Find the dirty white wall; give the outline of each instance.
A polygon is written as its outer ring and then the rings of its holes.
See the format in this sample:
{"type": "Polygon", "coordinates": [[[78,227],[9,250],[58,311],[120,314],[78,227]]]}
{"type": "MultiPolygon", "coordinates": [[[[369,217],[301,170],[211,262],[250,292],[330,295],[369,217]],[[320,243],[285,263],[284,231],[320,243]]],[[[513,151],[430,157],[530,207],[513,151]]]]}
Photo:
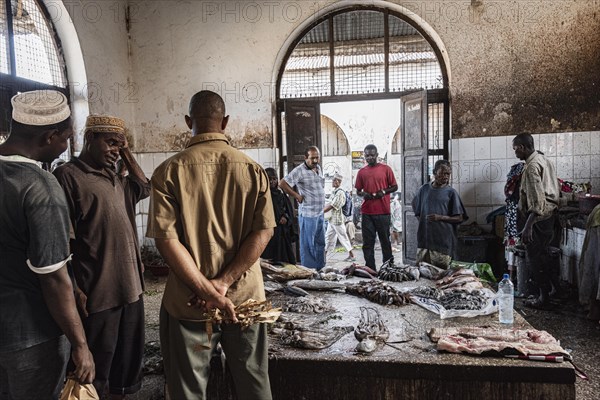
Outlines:
{"type": "Polygon", "coordinates": [[[170,150],[178,147],[182,136],[187,130],[183,122],[190,97],[199,90],[208,89],[221,93],[226,103],[231,119],[227,132],[235,145],[242,148],[273,147],[272,111],[273,89],[272,75],[277,55],[287,37],[298,24],[313,15],[312,2],[254,2],[232,1],[210,2],[153,1],[149,2],[131,2],[133,78],[139,90],[138,101],[135,106],[137,146],[140,151],[170,150]]]}
{"type": "MultiPolygon", "coordinates": [[[[111,114],[125,119],[131,128],[135,119],[133,106],[137,97],[136,90],[131,81],[131,76],[128,34],[126,24],[126,8],[127,2],[124,0],[106,1],[76,0],[63,0],[62,5],[67,12],[62,12],[58,4],[53,5],[57,0],[52,0],[44,2],[55,24],[60,23],[60,19],[67,18],[71,20],[79,37],[60,37],[62,42],[78,40],[83,56],[87,81],[70,81],[71,89],[88,100],[89,112],[93,114],[111,114]]],[[[77,151],[81,149],[82,135],[77,135],[77,151]]]]}

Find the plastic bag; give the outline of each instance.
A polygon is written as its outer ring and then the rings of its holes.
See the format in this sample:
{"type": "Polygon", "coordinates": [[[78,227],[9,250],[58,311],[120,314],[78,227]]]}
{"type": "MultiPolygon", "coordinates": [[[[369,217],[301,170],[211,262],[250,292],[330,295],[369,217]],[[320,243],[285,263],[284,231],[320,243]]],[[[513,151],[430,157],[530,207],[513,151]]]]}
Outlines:
{"type": "Polygon", "coordinates": [[[458,267],[472,270],[478,278],[482,281],[489,283],[496,283],[497,281],[494,275],[491,265],[488,263],[471,263],[453,260],[450,267],[458,267]]]}
{"type": "Polygon", "coordinates": [[[92,384],[85,384],[81,385],[76,379],[72,378],[68,378],[62,391],[59,400],[98,400],[100,399],[95,388],[92,384]]]}
{"type": "Polygon", "coordinates": [[[458,317],[474,317],[493,314],[498,311],[498,304],[496,298],[496,293],[489,289],[485,288],[483,289],[478,289],[483,292],[486,298],[486,303],[480,310],[463,310],[447,309],[434,299],[422,297],[414,295],[411,296],[411,300],[416,304],[426,309],[439,315],[440,319],[444,319],[458,317]]]}

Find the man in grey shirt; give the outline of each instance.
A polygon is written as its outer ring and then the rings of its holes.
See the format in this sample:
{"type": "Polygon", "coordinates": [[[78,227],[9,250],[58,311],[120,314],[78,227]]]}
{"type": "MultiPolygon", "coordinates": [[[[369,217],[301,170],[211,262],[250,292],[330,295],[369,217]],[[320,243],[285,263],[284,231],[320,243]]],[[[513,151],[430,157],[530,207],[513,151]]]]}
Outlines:
{"type": "Polygon", "coordinates": [[[418,248],[417,255],[417,262],[423,261],[428,262],[442,268],[448,268],[452,259],[455,255],[457,244],[457,228],[460,223],[468,219],[467,214],[459,195],[449,184],[451,169],[450,163],[446,160],[438,160],[433,168],[434,180],[423,185],[413,200],[412,204],[415,215],[419,220],[417,239],[418,248]]]}
{"type": "Polygon", "coordinates": [[[320,154],[319,150],[315,145],[306,149],[304,162],[295,168],[280,181],[280,188],[289,195],[297,200],[299,204],[298,213],[300,236],[300,252],[301,264],[309,268],[321,269],[325,263],[325,253],[324,215],[323,210],[325,202],[324,179],[322,170],[319,164],[320,154]],[[298,193],[293,189],[294,185],[298,188],[298,193]]]}

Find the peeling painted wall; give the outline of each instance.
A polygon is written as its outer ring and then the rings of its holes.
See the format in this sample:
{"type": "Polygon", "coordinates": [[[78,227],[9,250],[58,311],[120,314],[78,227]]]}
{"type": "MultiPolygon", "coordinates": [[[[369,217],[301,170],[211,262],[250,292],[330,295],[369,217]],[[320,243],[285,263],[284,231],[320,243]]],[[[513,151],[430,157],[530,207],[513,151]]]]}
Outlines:
{"type": "Polygon", "coordinates": [[[499,1],[479,0],[474,7],[470,2],[431,2],[428,12],[421,3],[420,13],[438,32],[444,41],[451,61],[452,131],[453,137],[492,136],[528,132],[532,133],[597,130],[600,126],[600,0],[499,1]]]}
{"type": "MultiPolygon", "coordinates": [[[[102,10],[101,20],[95,22],[74,13],[90,81],[98,83],[103,94],[91,103],[92,112],[112,112],[129,120],[137,151],[148,152],[180,149],[188,133],[183,119],[191,96],[200,89],[216,90],[225,98],[231,118],[228,134],[234,145],[243,148],[273,147],[274,100],[272,76],[278,54],[289,36],[303,23],[314,20],[317,12],[335,1],[291,1],[269,2],[221,1],[138,1],[94,2],[85,0],[74,4],[94,4],[102,10]],[[125,9],[125,4],[130,8],[127,20],[114,9],[125,9]]],[[[453,138],[505,135],[526,131],[531,133],[599,130],[600,116],[600,0],[458,0],[393,1],[414,12],[435,30],[443,42],[449,57],[452,128],[453,138]]],[[[361,3],[368,5],[385,3],[373,1],[361,3]]],[[[358,4],[362,2],[349,1],[344,4],[358,4]]]]}
{"type": "MultiPolygon", "coordinates": [[[[83,54],[88,82],[69,82],[72,91],[79,93],[87,97],[90,114],[110,114],[123,118],[131,130],[135,119],[133,105],[135,98],[135,89],[131,81],[130,61],[128,45],[128,36],[126,26],[126,1],[122,0],[109,1],[73,0],[64,0],[63,3],[69,15],[56,14],[58,7],[52,7],[52,0],[45,2],[50,14],[54,18],[71,18],[79,37],[79,42],[83,54]]],[[[76,150],[80,152],[83,138],[80,132],[76,132],[76,150]]],[[[76,40],[76,38],[60,38],[63,42],[67,40],[76,40]]]]}

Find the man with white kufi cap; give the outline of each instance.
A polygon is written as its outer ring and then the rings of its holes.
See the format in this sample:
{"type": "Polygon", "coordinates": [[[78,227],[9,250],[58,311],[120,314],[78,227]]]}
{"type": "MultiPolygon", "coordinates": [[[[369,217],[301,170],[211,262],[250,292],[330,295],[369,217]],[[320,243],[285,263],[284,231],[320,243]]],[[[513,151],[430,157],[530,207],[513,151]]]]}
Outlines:
{"type": "Polygon", "coordinates": [[[344,248],[349,252],[349,257],[344,261],[356,261],[356,258],[353,252],[353,247],[348,237],[345,225],[345,219],[342,210],[347,200],[344,190],[340,187],[343,177],[339,174],[335,174],[332,183],[334,189],[330,200],[324,209],[324,213],[332,210],[325,236],[326,240],[326,254],[329,254],[333,250],[338,238],[344,248]]]}
{"type": "Polygon", "coordinates": [[[40,168],[38,162],[51,162],[67,149],[68,141],[72,134],[70,111],[66,97],[58,91],[41,90],[18,94],[10,100],[13,108],[10,136],[0,147],[0,227],[0,258],[2,262],[0,269],[0,387],[9,398],[30,399],[58,398],[63,382],[68,359],[70,342],[76,377],[81,383],[90,383],[94,378],[94,364],[76,306],[71,282],[66,266],[70,259],[68,207],[62,190],[54,177],[40,168]]]}
{"type": "Polygon", "coordinates": [[[94,385],[101,396],[107,389],[111,395],[120,396],[136,393],[141,387],[144,339],[143,270],[135,220],[135,207],[139,201],[149,196],[150,184],[130,151],[125,134],[125,121],[116,117],[105,115],[89,115],[86,122],[83,149],[79,157],[74,157],[67,163],[57,168],[54,173],[65,192],[69,206],[74,236],[71,242],[73,254],[72,264],[76,285],[76,301],[83,320],[89,344],[96,367],[96,377],[94,385]],[[116,171],[115,164],[121,159],[129,175],[124,176],[116,171]]]}

